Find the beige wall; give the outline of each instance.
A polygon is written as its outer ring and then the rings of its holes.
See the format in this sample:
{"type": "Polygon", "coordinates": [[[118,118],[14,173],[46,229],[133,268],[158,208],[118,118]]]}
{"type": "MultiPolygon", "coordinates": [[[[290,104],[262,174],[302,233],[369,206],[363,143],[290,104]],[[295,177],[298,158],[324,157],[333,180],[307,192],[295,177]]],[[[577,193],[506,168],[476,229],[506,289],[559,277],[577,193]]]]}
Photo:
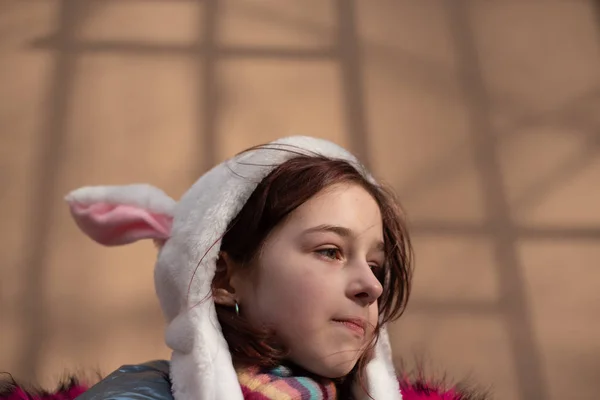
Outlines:
{"type": "Polygon", "coordinates": [[[99,368],[106,372],[122,364],[169,356],[162,341],[162,319],[153,291],[152,270],[155,251],[149,242],[121,248],[101,248],[77,231],[61,198],[70,190],[87,184],[153,183],[177,198],[209,166],[246,147],[284,135],[300,133],[332,139],[360,155],[378,175],[395,187],[409,214],[417,256],[414,294],[408,312],[391,330],[397,359],[425,351],[437,370],[447,370],[458,379],[469,373],[476,382],[493,386],[498,399],[598,399],[600,362],[600,35],[599,6],[589,1],[339,1],[46,0],[0,2],[0,369],[49,384],[65,370],[99,368]]]}

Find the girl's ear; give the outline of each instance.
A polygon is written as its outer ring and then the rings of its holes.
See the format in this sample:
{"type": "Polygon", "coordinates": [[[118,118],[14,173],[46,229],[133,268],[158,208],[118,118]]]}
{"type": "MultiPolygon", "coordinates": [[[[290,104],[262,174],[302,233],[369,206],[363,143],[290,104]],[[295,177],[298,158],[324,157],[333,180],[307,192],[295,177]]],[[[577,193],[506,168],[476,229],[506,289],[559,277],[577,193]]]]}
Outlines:
{"type": "Polygon", "coordinates": [[[235,294],[224,288],[213,288],[212,291],[213,299],[216,304],[233,307],[236,303],[236,299],[235,294]]]}
{"type": "Polygon", "coordinates": [[[232,279],[235,274],[235,266],[234,262],[228,254],[224,252],[220,252],[217,261],[215,275],[212,286],[212,292],[215,303],[228,306],[234,306],[238,298],[235,287],[232,283],[232,279]]]}
{"type": "Polygon", "coordinates": [[[221,251],[216,262],[216,268],[215,275],[213,281],[213,287],[216,289],[224,289],[228,291],[233,293],[235,291],[231,286],[231,279],[234,268],[233,262],[227,253],[221,251]]]}
{"type": "Polygon", "coordinates": [[[114,246],[128,244],[143,239],[152,239],[159,244],[164,243],[170,236],[176,202],[162,191],[150,185],[127,185],[125,186],[100,186],[80,188],[72,192],[65,198],[70,208],[71,213],[78,227],[88,236],[99,243],[108,246],[114,246]]]}

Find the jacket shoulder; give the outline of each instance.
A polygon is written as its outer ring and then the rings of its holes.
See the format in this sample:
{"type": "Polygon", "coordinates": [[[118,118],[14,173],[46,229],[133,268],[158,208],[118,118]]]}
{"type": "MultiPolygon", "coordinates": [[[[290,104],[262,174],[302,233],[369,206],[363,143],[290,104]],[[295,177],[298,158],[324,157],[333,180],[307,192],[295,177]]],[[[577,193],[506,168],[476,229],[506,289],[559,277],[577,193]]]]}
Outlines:
{"type": "Polygon", "coordinates": [[[75,400],[127,400],[173,400],[169,375],[169,362],[161,360],[137,365],[126,365],[121,367],[95,384],[91,385],[75,376],[69,377],[61,382],[55,390],[49,391],[38,388],[23,385],[18,382],[9,374],[3,374],[0,378],[0,400],[75,400]]]}
{"type": "Polygon", "coordinates": [[[158,360],[136,365],[126,365],[121,367],[90,388],[77,398],[77,400],[150,400],[174,400],[171,391],[171,384],[169,374],[169,362],[164,360],[158,360]]]}

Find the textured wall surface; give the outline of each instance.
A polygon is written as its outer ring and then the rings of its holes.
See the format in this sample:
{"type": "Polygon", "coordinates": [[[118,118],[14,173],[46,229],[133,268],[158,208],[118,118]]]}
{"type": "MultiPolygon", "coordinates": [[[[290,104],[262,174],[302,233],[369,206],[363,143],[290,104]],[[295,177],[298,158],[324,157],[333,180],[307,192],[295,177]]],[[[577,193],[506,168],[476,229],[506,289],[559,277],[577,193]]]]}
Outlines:
{"type": "Polygon", "coordinates": [[[419,354],[433,360],[434,368],[493,387],[498,399],[598,399],[600,380],[600,6],[592,1],[372,1],[96,0],[0,0],[0,370],[49,384],[65,370],[97,368],[107,373],[116,366],[169,356],[163,342],[163,325],[151,278],[155,251],[149,242],[107,250],[78,233],[61,198],[70,190],[87,184],[153,183],[177,199],[204,170],[245,147],[297,132],[331,139],[353,150],[383,179],[396,189],[409,215],[417,259],[414,292],[407,313],[391,329],[397,360],[419,354]]]}

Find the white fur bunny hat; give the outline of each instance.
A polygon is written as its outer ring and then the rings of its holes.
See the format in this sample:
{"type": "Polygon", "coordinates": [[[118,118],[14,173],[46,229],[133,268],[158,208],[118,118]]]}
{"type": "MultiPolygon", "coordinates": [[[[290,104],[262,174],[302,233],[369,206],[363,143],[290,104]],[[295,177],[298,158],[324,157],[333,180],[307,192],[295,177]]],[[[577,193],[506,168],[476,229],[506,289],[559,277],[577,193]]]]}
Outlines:
{"type": "MultiPolygon", "coordinates": [[[[221,238],[231,220],[237,215],[260,181],[279,165],[299,153],[310,154],[317,153],[327,157],[348,160],[369,180],[374,180],[352,154],[337,145],[325,140],[301,136],[295,136],[277,140],[262,148],[248,151],[218,165],[205,174],[176,202],[159,189],[149,185],[104,186],[84,187],[71,192],[66,198],[76,223],[89,237],[106,246],[124,245],[142,239],[152,239],[161,244],[155,268],[155,287],[167,322],[166,343],[172,350],[171,376],[174,400],[242,400],[243,396],[226,342],[222,334],[211,293],[211,284],[215,273],[221,238]]],[[[382,327],[374,358],[368,363],[366,373],[369,393],[376,400],[402,400],[392,361],[390,344],[386,329],[382,327]]]]}

